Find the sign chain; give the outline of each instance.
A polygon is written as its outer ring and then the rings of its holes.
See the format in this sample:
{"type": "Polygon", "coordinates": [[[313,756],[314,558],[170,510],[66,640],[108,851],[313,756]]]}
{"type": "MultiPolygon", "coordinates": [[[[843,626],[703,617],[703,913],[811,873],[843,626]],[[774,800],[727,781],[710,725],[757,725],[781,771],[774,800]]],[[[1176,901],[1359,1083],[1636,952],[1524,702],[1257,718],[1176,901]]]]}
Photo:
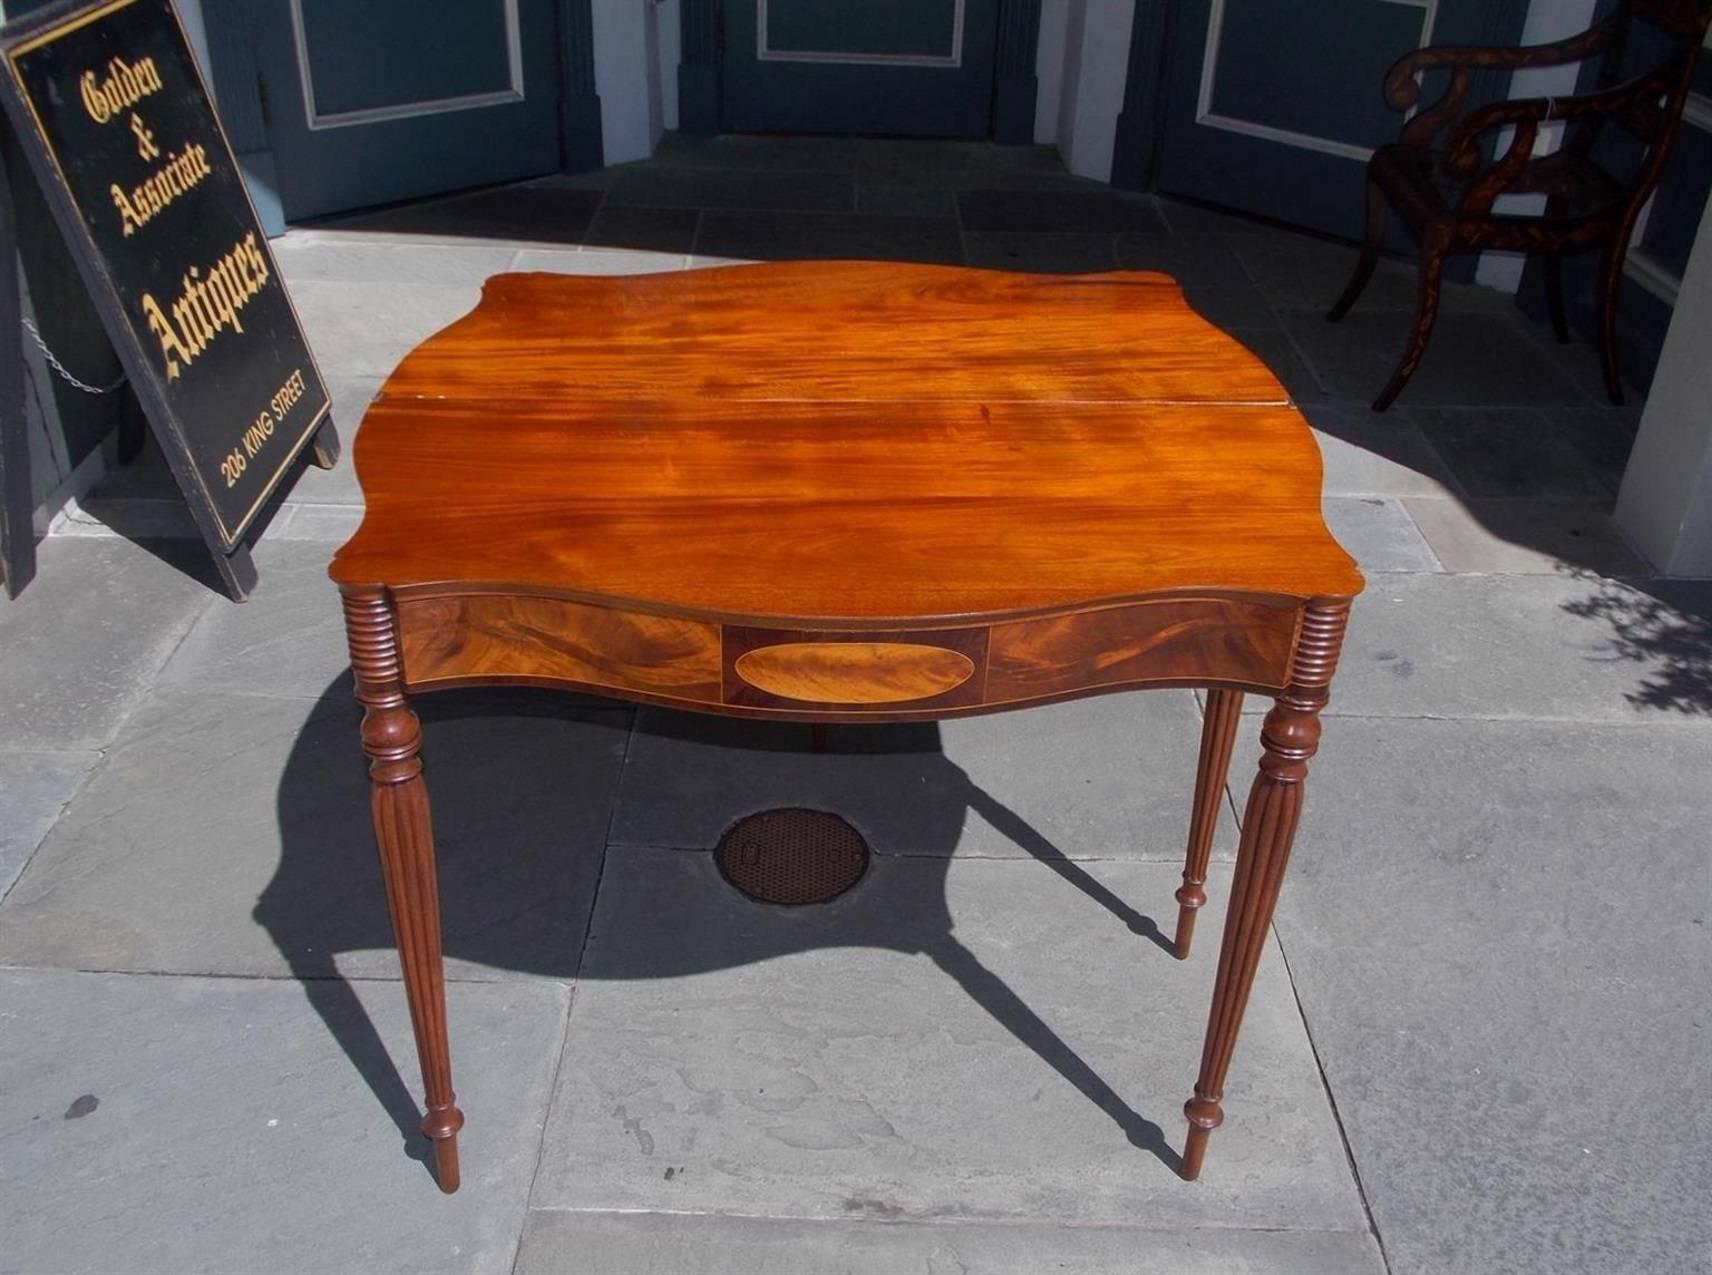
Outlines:
{"type": "Polygon", "coordinates": [[[93,395],[103,395],[114,391],[125,382],[127,376],[122,372],[109,384],[103,387],[89,385],[69,372],[47,344],[34,323],[28,316],[22,316],[22,322],[50,366],[66,383],[83,392],[93,395]]]}

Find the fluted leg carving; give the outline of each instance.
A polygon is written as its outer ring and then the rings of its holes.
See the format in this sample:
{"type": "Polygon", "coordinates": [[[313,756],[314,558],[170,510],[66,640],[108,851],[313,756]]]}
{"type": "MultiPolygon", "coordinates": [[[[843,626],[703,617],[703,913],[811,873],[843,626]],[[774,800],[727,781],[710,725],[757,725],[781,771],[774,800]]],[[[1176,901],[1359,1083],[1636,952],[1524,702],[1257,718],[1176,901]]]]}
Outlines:
{"type": "Polygon", "coordinates": [[[1207,697],[1183,882],[1175,895],[1179,908],[1173,954],[1181,961],[1189,954],[1197,912],[1206,902],[1204,885],[1236,732],[1240,719],[1243,694],[1237,691],[1210,690],[1207,697]]]}
{"type": "Polygon", "coordinates": [[[1310,604],[1294,658],[1291,685],[1279,696],[1264,722],[1261,737],[1263,752],[1245,813],[1199,1076],[1185,1111],[1190,1127],[1183,1160],[1183,1177],[1198,1178],[1210,1133],[1224,1121],[1221,1097],[1243,1016],[1269,929],[1300,813],[1309,761],[1316,751],[1320,733],[1319,713],[1325,704],[1347,620],[1348,603],[1310,604]]]}
{"type": "Polygon", "coordinates": [[[452,1087],[446,1015],[435,850],[426,785],[422,777],[420,725],[403,692],[396,625],[387,596],[377,591],[345,591],[343,600],[357,699],[363,705],[362,746],[369,759],[373,820],[426,1095],[427,1112],[421,1127],[434,1146],[438,1184],[448,1194],[460,1185],[456,1136],[464,1121],[452,1087]]]}

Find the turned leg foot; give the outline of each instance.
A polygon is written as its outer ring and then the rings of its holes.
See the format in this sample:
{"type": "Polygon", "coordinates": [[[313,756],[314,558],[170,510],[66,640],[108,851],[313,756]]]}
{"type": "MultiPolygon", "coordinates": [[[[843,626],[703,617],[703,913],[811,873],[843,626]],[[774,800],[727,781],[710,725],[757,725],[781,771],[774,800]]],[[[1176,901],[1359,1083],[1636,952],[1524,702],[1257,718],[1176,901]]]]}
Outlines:
{"type": "Polygon", "coordinates": [[[456,1136],[464,1121],[452,1087],[446,1012],[434,841],[426,786],[422,777],[420,724],[403,693],[394,618],[385,595],[378,592],[347,592],[343,598],[358,701],[363,705],[362,744],[370,763],[372,817],[423,1080],[427,1111],[421,1127],[433,1143],[437,1181],[444,1192],[455,1192],[460,1182],[456,1136]]]}
{"type": "Polygon", "coordinates": [[[1319,713],[1324,706],[1348,614],[1347,602],[1310,605],[1305,615],[1289,687],[1278,697],[1262,728],[1262,755],[1244,817],[1199,1076],[1185,1111],[1190,1126],[1183,1159],[1183,1176],[1193,1181],[1200,1173],[1210,1135],[1223,1122],[1222,1095],[1240,1027],[1269,930],[1300,813],[1309,761],[1316,751],[1320,732],[1319,713]]]}
{"type": "MultiPolygon", "coordinates": [[[[424,1120],[424,1130],[432,1138],[435,1155],[435,1173],[438,1186],[446,1194],[455,1193],[461,1184],[456,1131],[437,1135],[428,1130],[429,1119],[424,1120]]],[[[456,1126],[461,1127],[464,1118],[455,1106],[449,1109],[449,1113],[456,1117],[456,1126]]]]}
{"type": "Polygon", "coordinates": [[[1179,906],[1173,953],[1178,960],[1188,958],[1198,911],[1206,902],[1205,883],[1217,818],[1241,712],[1243,693],[1229,690],[1208,691],[1182,886],[1174,894],[1179,906]]]}
{"type": "Polygon", "coordinates": [[[1222,1106],[1218,1100],[1195,1096],[1187,1102],[1184,1109],[1189,1126],[1183,1157],[1182,1174],[1185,1179],[1191,1181],[1198,1179],[1202,1168],[1208,1141],[1212,1132],[1222,1124],[1224,1117],[1222,1106]]]}

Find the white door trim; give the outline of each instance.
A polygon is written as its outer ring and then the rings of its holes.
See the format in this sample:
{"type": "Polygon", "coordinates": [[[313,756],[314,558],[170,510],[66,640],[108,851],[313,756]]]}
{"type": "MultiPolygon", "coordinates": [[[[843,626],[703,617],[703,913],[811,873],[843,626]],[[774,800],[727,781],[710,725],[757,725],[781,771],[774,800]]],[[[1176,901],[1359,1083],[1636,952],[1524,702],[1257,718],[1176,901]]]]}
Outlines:
{"type": "Polygon", "coordinates": [[[755,0],[757,7],[757,41],[756,56],[759,61],[873,65],[892,65],[954,69],[961,67],[964,42],[965,0],[954,0],[953,25],[951,47],[948,55],[918,54],[876,54],[830,50],[791,51],[770,49],[768,31],[768,0],[755,0]]]}
{"type": "Polygon", "coordinates": [[[288,0],[306,126],[313,131],[413,118],[517,102],[525,99],[518,0],[501,0],[506,24],[509,82],[508,88],[481,93],[466,94],[350,111],[322,113],[317,108],[308,52],[306,29],[300,0],[288,0]]]}
{"type": "MultiPolygon", "coordinates": [[[[1212,105],[1216,82],[1217,62],[1224,24],[1226,0],[1212,0],[1197,97],[1196,124],[1366,163],[1373,153],[1371,148],[1216,113],[1212,105]]],[[[1374,0],[1378,3],[1398,4],[1422,9],[1421,47],[1429,43],[1438,13],[1439,0],[1374,0]]]]}

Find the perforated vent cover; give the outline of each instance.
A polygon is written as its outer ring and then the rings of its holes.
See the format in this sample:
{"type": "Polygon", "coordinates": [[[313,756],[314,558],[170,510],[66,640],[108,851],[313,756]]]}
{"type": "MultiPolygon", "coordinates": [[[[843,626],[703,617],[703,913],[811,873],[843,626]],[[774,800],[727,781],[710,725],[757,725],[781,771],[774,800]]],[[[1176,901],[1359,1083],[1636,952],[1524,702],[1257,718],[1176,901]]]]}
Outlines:
{"type": "Polygon", "coordinates": [[[869,862],[869,849],[860,834],[846,821],[830,813],[798,808],[785,808],[760,812],[737,821],[723,836],[714,851],[721,873],[737,890],[759,901],[787,906],[827,902],[843,893],[861,879],[869,862]]]}

